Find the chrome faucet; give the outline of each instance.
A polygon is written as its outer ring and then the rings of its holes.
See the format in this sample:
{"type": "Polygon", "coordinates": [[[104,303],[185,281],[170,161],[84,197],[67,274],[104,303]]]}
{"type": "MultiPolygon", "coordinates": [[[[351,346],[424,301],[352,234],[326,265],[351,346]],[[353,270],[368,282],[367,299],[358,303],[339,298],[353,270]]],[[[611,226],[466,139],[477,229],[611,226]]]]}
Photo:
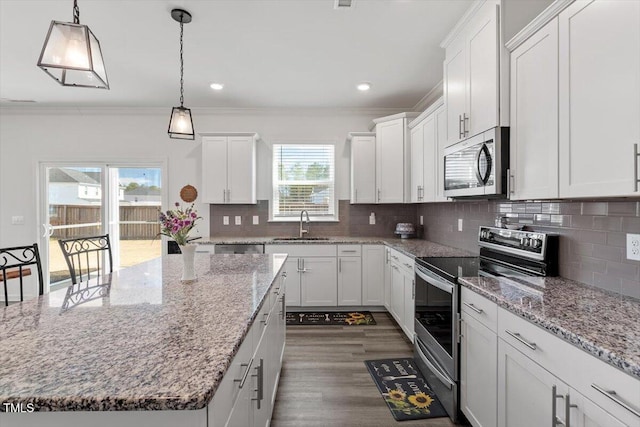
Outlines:
{"type": "Polygon", "coordinates": [[[306,214],[306,223],[309,223],[310,221],[308,212],[306,210],[302,210],[300,214],[300,220],[299,237],[301,238],[310,231],[307,228],[306,231],[303,227],[303,215],[306,214]]]}

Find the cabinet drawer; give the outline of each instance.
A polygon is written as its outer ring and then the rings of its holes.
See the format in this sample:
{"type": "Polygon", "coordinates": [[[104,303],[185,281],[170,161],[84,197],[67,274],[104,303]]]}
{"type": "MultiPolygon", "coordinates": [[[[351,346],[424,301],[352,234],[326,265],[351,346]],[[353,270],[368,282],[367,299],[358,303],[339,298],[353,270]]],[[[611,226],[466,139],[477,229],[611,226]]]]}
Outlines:
{"type": "Polygon", "coordinates": [[[337,249],[338,256],[361,256],[361,245],[339,245],[338,244],[337,249]]]}
{"type": "Polygon", "coordinates": [[[279,244],[275,245],[265,245],[265,253],[269,254],[278,253],[285,253],[292,257],[327,257],[331,256],[335,257],[337,253],[336,245],[330,244],[285,244],[279,244]]]}
{"type": "Polygon", "coordinates": [[[496,333],[497,327],[497,320],[498,314],[497,309],[497,304],[469,289],[461,286],[461,310],[475,319],[496,333]]]}
{"type": "Polygon", "coordinates": [[[410,257],[405,255],[394,249],[390,249],[390,255],[391,261],[397,265],[405,270],[410,271],[414,271],[414,263],[415,263],[414,259],[410,257]]]}

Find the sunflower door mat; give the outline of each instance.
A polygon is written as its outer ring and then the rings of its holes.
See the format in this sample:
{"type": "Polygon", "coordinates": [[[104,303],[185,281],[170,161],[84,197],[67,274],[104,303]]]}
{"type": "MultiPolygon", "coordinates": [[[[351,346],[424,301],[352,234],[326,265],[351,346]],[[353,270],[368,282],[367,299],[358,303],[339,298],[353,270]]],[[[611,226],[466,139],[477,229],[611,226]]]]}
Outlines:
{"type": "Polygon", "coordinates": [[[396,421],[401,421],[443,417],[448,415],[418,369],[412,358],[398,358],[396,359],[368,360],[364,362],[377,387],[396,421]]]}
{"type": "Polygon", "coordinates": [[[360,311],[358,312],[287,312],[286,319],[286,324],[290,326],[299,325],[372,325],[376,325],[376,321],[370,311],[360,311]]]}

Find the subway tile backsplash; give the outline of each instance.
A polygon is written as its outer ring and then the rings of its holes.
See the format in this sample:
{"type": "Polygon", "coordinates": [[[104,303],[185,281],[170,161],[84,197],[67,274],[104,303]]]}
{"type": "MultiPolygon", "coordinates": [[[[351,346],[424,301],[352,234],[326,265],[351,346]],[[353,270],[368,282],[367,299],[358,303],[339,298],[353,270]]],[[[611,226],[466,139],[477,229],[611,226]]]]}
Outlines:
{"type": "MultiPolygon", "coordinates": [[[[494,201],[463,201],[424,204],[362,205],[351,205],[348,200],[340,200],[339,205],[339,222],[314,223],[310,224],[310,236],[372,236],[394,238],[395,225],[399,222],[411,222],[418,224],[420,215],[424,216],[424,227],[418,227],[425,239],[450,246],[478,253],[477,234],[480,225],[495,225],[497,219],[504,218],[507,222],[526,225],[529,230],[560,234],[560,275],[584,283],[640,299],[640,262],[626,259],[626,233],[640,233],[640,201],[582,202],[578,201],[524,202],[494,201]],[[370,212],[375,212],[376,225],[369,225],[370,212]],[[458,231],[458,219],[463,219],[463,232],[458,231]]],[[[297,236],[299,229],[298,222],[284,223],[268,222],[270,201],[262,200],[255,205],[210,205],[210,228],[212,237],[223,237],[297,236]],[[233,225],[235,216],[241,216],[243,226],[233,225]],[[231,225],[223,226],[223,216],[229,216],[231,225]],[[259,225],[252,225],[253,215],[259,216],[259,225]]]]}
{"type": "Polygon", "coordinates": [[[640,262],[626,259],[626,233],[640,233],[640,201],[583,202],[579,201],[534,202],[482,201],[459,201],[448,203],[422,204],[417,206],[417,215],[424,215],[424,237],[429,240],[478,253],[477,238],[478,225],[494,225],[497,219],[504,217],[508,223],[525,224],[529,230],[560,234],[560,275],[581,282],[621,294],[640,298],[640,262]],[[463,232],[457,232],[458,219],[463,219],[463,232]]]}

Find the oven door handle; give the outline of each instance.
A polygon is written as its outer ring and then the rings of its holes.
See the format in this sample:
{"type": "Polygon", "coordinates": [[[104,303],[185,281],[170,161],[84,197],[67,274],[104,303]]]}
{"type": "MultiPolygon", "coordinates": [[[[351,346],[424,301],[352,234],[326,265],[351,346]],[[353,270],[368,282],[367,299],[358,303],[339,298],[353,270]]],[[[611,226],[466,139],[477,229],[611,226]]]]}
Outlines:
{"type": "Polygon", "coordinates": [[[422,350],[423,346],[417,338],[416,341],[417,345],[416,348],[423,363],[425,363],[430,371],[435,375],[438,380],[450,390],[452,390],[454,383],[436,366],[422,350]]]}
{"type": "Polygon", "coordinates": [[[427,273],[420,267],[416,266],[415,270],[416,274],[423,280],[436,287],[448,293],[453,294],[454,290],[454,286],[439,279],[435,276],[427,273]]]}

